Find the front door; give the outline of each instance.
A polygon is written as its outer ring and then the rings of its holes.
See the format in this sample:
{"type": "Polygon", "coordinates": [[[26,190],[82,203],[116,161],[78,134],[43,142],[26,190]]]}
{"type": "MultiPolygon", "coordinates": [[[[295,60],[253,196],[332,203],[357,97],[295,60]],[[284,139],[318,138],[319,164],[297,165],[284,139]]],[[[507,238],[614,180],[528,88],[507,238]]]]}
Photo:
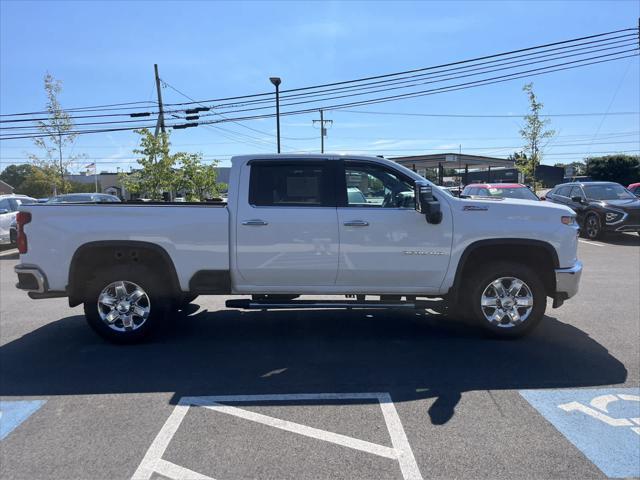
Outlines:
{"type": "Polygon", "coordinates": [[[241,181],[248,182],[248,199],[239,199],[236,230],[237,234],[236,262],[238,271],[245,286],[286,287],[293,291],[303,291],[310,286],[335,286],[338,267],[338,229],[334,188],[336,162],[308,160],[266,161],[255,160],[250,163],[249,178],[244,177],[241,181]]]}
{"type": "Polygon", "coordinates": [[[402,293],[421,293],[438,289],[447,270],[451,251],[451,239],[452,229],[450,212],[446,208],[447,203],[442,203],[443,221],[439,225],[428,224],[424,215],[415,210],[414,189],[413,180],[391,167],[372,162],[344,161],[343,205],[338,208],[338,224],[340,231],[340,261],[337,285],[361,287],[361,292],[402,293]]]}

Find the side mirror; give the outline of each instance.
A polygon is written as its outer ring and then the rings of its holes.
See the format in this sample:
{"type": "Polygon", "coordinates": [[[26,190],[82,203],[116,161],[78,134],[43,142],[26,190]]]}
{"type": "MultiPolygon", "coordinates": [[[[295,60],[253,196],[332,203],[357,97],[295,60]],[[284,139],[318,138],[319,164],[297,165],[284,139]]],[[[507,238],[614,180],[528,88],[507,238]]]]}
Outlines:
{"type": "Polygon", "coordinates": [[[0,209],[0,216],[1,214],[5,214],[9,213],[9,210],[8,209],[0,209]]]}
{"type": "Polygon", "coordinates": [[[431,185],[426,182],[420,181],[416,181],[415,184],[416,197],[415,207],[417,211],[425,215],[426,221],[432,224],[439,224],[442,219],[442,215],[439,202],[435,198],[433,195],[433,190],[431,185]]]}
{"type": "Polygon", "coordinates": [[[583,203],[583,198],[580,196],[573,196],[572,198],[571,196],[571,201],[579,204],[583,203]]]}

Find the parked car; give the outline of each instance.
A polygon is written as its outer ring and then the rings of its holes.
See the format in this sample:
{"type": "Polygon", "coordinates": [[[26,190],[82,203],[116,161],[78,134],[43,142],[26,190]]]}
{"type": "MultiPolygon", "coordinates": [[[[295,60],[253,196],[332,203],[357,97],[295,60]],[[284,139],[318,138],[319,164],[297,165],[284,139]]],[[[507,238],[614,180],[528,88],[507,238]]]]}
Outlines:
{"type": "Polygon", "coordinates": [[[632,183],[627,187],[629,191],[631,191],[636,197],[640,197],[640,183],[632,183]]]}
{"type": "Polygon", "coordinates": [[[69,194],[65,194],[56,196],[49,199],[46,203],[119,203],[120,199],[116,196],[108,194],[94,193],[73,193],[69,194]]]}
{"type": "Polygon", "coordinates": [[[549,201],[568,206],[576,212],[581,234],[585,237],[591,239],[601,238],[606,232],[640,232],[640,199],[636,197],[628,190],[619,184],[612,182],[574,182],[555,186],[545,197],[549,201]]]}
{"type": "Polygon", "coordinates": [[[12,194],[8,195],[0,195],[0,244],[15,244],[15,229],[12,235],[12,226],[14,223],[19,207],[24,204],[37,203],[36,199],[23,195],[12,194]]]}
{"type": "Polygon", "coordinates": [[[83,305],[88,324],[104,337],[117,342],[131,342],[145,337],[160,325],[167,315],[199,294],[246,295],[250,298],[227,300],[226,307],[248,309],[390,308],[423,309],[435,303],[424,298],[446,298],[449,316],[470,319],[499,336],[514,337],[530,331],[542,319],[549,296],[555,308],[576,294],[583,266],[577,258],[577,229],[574,211],[564,206],[518,199],[454,198],[407,168],[378,157],[298,155],[257,155],[233,157],[230,175],[228,204],[204,203],[59,205],[53,204],[23,206],[18,216],[18,243],[21,262],[15,267],[19,288],[28,291],[31,298],[68,297],[70,306],[83,305]],[[294,300],[297,295],[345,295],[356,300],[294,300]],[[357,183],[362,196],[347,188],[357,183]],[[376,203],[361,204],[371,194],[376,203]]]}
{"type": "Polygon", "coordinates": [[[467,197],[509,198],[528,200],[541,200],[525,185],[514,183],[486,183],[482,184],[470,184],[465,187],[461,195],[467,197]]]}

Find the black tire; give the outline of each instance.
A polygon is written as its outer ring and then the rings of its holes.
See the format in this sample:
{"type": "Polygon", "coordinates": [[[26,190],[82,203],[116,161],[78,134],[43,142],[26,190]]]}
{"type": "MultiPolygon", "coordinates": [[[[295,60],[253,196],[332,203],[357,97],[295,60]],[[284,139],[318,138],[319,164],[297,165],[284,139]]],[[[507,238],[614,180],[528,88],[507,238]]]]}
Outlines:
{"type": "Polygon", "coordinates": [[[15,229],[11,229],[10,232],[10,243],[13,247],[14,246],[17,244],[17,233],[15,229]]]}
{"type": "Polygon", "coordinates": [[[84,310],[86,319],[91,328],[102,337],[111,342],[123,344],[136,343],[148,338],[162,329],[166,324],[172,301],[171,292],[167,290],[165,282],[153,271],[143,266],[130,266],[122,265],[103,270],[92,280],[88,284],[85,291],[84,310]],[[98,300],[103,289],[114,282],[120,281],[129,282],[138,285],[147,295],[149,302],[149,314],[146,320],[133,330],[118,331],[111,327],[101,318],[98,307],[98,300]]]}
{"type": "Polygon", "coordinates": [[[601,239],[604,235],[604,231],[602,227],[602,223],[600,217],[595,213],[590,213],[585,217],[584,224],[580,230],[581,235],[585,238],[592,240],[596,240],[601,239]]]}
{"type": "MultiPolygon", "coordinates": [[[[466,309],[471,314],[472,320],[496,337],[505,338],[513,338],[520,337],[528,333],[539,324],[545,312],[547,299],[545,287],[540,276],[532,268],[519,263],[506,261],[489,264],[480,265],[475,273],[471,275],[467,284],[469,285],[466,309]],[[497,279],[511,277],[518,279],[525,283],[533,297],[532,308],[525,320],[518,324],[511,326],[501,326],[492,323],[486,318],[481,305],[481,300],[486,288],[497,279]]],[[[518,312],[526,312],[526,309],[517,309],[518,312]]]]}

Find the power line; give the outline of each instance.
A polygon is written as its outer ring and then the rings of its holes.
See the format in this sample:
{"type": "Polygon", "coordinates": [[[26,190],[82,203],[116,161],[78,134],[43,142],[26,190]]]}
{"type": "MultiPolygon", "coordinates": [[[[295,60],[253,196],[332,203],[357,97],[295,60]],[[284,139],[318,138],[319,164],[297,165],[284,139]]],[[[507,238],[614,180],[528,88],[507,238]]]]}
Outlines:
{"type": "MultiPolygon", "coordinates": [[[[430,89],[382,97],[365,99],[353,102],[325,106],[321,107],[326,110],[333,109],[345,110],[345,107],[368,105],[375,103],[382,103],[402,99],[448,92],[509,81],[527,76],[533,76],[590,65],[636,56],[637,48],[625,50],[581,59],[569,62],[565,62],[488,78],[430,89]],[[623,53],[635,52],[630,55],[619,56],[623,53]]],[[[211,114],[205,114],[201,116],[217,115],[222,119],[213,121],[197,122],[197,125],[209,125],[227,122],[236,123],[246,128],[251,128],[241,124],[242,121],[273,117],[273,113],[230,118],[225,115],[271,108],[267,106],[253,108],[230,110],[225,111],[224,114],[215,111],[211,114]]],[[[120,131],[144,127],[140,124],[130,128],[124,128],[125,124],[130,123],[139,124],[143,120],[124,120],[112,122],[83,122],[78,125],[94,126],[113,124],[123,128],[95,129],[79,129],[71,133],[76,134],[98,133],[102,131],[120,131]]],[[[330,96],[320,99],[324,101],[342,98],[350,98],[360,95],[366,95],[407,87],[403,86],[369,90],[364,93],[351,93],[344,95],[330,96]]],[[[26,132],[18,132],[0,137],[2,139],[38,138],[46,135],[38,131],[31,130],[26,132]]],[[[477,74],[466,74],[464,75],[450,76],[445,80],[422,81],[414,86],[453,80],[477,74]]],[[[319,108],[312,108],[283,112],[282,115],[295,115],[309,113],[319,108]]],[[[284,106],[300,105],[320,102],[316,99],[284,103],[284,106]]],[[[2,130],[24,129],[28,130],[35,127],[3,127],[2,130]]],[[[289,91],[297,91],[318,87],[305,87],[301,89],[293,89],[289,91]]],[[[175,128],[181,126],[174,122],[171,126],[175,128]]],[[[359,81],[355,80],[338,83],[349,83],[359,81]]],[[[540,62],[528,62],[527,65],[540,62]]],[[[467,62],[463,61],[453,63],[455,64],[467,62]]],[[[428,67],[427,69],[438,68],[436,67],[428,67]]],[[[528,50],[538,47],[532,47],[528,50]]]]}
{"type": "MultiPolygon", "coordinates": [[[[396,112],[367,111],[363,110],[336,109],[333,111],[340,112],[376,115],[403,116],[432,117],[461,118],[522,118],[525,114],[442,114],[420,113],[396,112]]],[[[548,114],[540,114],[541,117],[569,117],[610,116],[639,115],[639,111],[631,112],[588,112],[582,113],[578,112],[572,113],[548,114]]]]}
{"type": "MultiPolygon", "coordinates": [[[[638,28],[628,28],[582,37],[500,53],[433,66],[398,72],[343,81],[283,90],[283,94],[302,91],[315,90],[320,88],[357,83],[384,78],[395,80],[393,77],[424,72],[482,61],[486,64],[493,63],[499,60],[485,61],[489,59],[511,56],[510,60],[514,58],[529,56],[533,58],[530,53],[523,55],[515,55],[516,53],[529,52],[559,45],[563,47],[548,49],[542,53],[563,49],[567,51],[582,50],[574,48],[578,46],[592,44],[608,45],[626,41],[628,37],[637,37],[638,28]],[[610,40],[626,38],[615,43],[610,40]],[[622,32],[624,35],[609,37],[622,32]],[[635,32],[625,34],[623,32],[635,32]],[[591,40],[587,42],[583,40],[591,40]]],[[[261,93],[216,99],[202,100],[190,99],[190,102],[175,103],[166,105],[180,106],[261,97],[272,97],[272,92],[261,93]]],[[[101,105],[90,107],[79,107],[66,109],[70,112],[115,106],[141,104],[148,104],[153,102],[131,102],[116,104],[101,105]]],[[[23,113],[19,114],[6,114],[0,116],[27,115],[23,113]]],[[[457,68],[449,68],[450,72],[457,68]]],[[[48,113],[46,112],[29,112],[33,113],[48,113]]],[[[458,67],[458,69],[470,67],[458,67]]]]}

